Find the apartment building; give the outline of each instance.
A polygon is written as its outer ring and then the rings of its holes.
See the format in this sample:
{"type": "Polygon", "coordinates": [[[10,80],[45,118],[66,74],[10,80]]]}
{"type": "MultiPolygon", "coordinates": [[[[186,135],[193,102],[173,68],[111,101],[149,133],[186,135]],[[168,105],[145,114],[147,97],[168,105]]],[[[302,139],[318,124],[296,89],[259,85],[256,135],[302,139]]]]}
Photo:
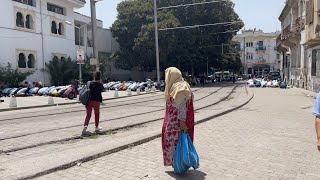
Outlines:
{"type": "Polygon", "coordinates": [[[261,30],[255,30],[257,29],[251,30],[242,30],[240,34],[236,35],[232,40],[239,43],[239,48],[241,52],[241,59],[243,67],[243,75],[250,75],[263,76],[267,75],[271,71],[278,71],[280,68],[281,58],[280,54],[276,49],[276,39],[280,32],[265,33],[261,30]]]}
{"type": "Polygon", "coordinates": [[[277,47],[279,52],[281,52],[283,57],[285,57],[281,68],[284,76],[288,83],[289,83],[293,86],[316,91],[320,91],[320,62],[318,61],[320,58],[320,17],[320,0],[287,0],[284,8],[279,18],[281,22],[282,28],[281,34],[277,39],[277,47]]]}

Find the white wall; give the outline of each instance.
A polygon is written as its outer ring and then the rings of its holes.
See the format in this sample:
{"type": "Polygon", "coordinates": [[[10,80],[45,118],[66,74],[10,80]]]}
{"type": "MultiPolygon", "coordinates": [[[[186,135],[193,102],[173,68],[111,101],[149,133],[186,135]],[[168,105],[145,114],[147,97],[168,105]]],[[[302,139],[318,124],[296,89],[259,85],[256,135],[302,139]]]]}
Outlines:
{"type": "MultiPolygon", "coordinates": [[[[70,57],[75,60],[75,51],[76,53],[74,28],[65,24],[65,21],[74,22],[74,14],[73,10],[75,5],[79,7],[79,4],[73,4],[69,1],[61,0],[41,0],[36,0],[36,7],[31,6],[9,0],[1,0],[0,23],[0,63],[3,65],[7,64],[8,62],[12,64],[14,68],[18,68],[18,51],[21,50],[34,54],[36,61],[34,69],[28,69],[34,71],[34,74],[27,78],[28,81],[41,81],[48,85],[49,81],[49,76],[43,70],[45,63],[48,63],[52,59],[54,55],[70,57]],[[25,16],[30,13],[33,17],[33,22],[34,28],[30,30],[23,28],[16,27],[16,12],[21,12],[25,16]],[[58,23],[61,22],[64,26],[64,35],[51,34],[51,23],[52,19],[58,23]],[[65,15],[61,15],[53,12],[47,11],[47,2],[64,7],[65,15]],[[41,34],[41,21],[42,19],[43,37],[41,34]],[[40,14],[40,3],[42,10],[42,17],[40,14]],[[42,41],[43,43],[43,49],[42,46],[42,41]]],[[[27,69],[19,69],[24,71],[27,69]]]]}

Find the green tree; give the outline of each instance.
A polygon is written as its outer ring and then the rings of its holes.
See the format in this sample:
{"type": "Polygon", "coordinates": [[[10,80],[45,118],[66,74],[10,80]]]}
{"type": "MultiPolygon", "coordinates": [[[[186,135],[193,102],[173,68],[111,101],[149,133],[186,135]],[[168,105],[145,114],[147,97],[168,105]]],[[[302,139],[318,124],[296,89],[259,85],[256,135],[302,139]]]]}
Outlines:
{"type": "Polygon", "coordinates": [[[61,85],[65,85],[69,84],[75,79],[77,79],[79,71],[78,68],[77,64],[69,58],[66,60],[61,60],[56,57],[47,64],[46,65],[47,71],[49,72],[51,79],[52,84],[57,86],[61,85]]]}
{"type": "Polygon", "coordinates": [[[11,87],[18,87],[20,84],[22,82],[30,75],[34,72],[29,71],[25,72],[20,71],[17,69],[13,69],[11,64],[9,62],[6,67],[1,67],[0,65],[0,86],[11,87]]]}
{"type": "MultiPolygon", "coordinates": [[[[161,31],[159,33],[159,40],[161,67],[175,66],[184,71],[195,72],[199,72],[204,70],[208,61],[210,67],[222,68],[226,64],[223,60],[231,60],[228,65],[236,61],[230,57],[224,58],[219,47],[209,47],[213,44],[229,44],[236,32],[242,28],[243,24],[239,17],[234,10],[234,3],[231,1],[221,1],[223,2],[194,6],[182,7],[166,10],[162,10],[158,12],[159,29],[165,28],[206,24],[211,24],[223,22],[232,22],[239,21],[239,23],[224,25],[209,26],[189,29],[180,29],[161,31]],[[232,31],[232,33],[220,33],[220,32],[232,31]]],[[[119,4],[117,9],[119,14],[111,29],[118,41],[120,46],[120,51],[113,56],[117,66],[121,68],[129,69],[135,66],[140,66],[142,70],[150,71],[155,69],[155,54],[154,31],[153,6],[152,1],[146,0],[133,0],[131,1],[125,1],[119,4]]],[[[164,7],[172,5],[186,4],[198,2],[204,2],[204,0],[160,0],[158,7],[164,7]]],[[[225,53],[233,53],[232,48],[225,49],[225,53]]]]}

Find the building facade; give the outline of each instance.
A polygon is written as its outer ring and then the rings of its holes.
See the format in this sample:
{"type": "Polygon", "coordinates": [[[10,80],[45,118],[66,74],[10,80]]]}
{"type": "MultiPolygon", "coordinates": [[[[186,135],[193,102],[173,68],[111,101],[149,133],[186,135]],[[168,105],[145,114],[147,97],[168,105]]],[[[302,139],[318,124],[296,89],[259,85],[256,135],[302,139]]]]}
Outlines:
{"type": "MultiPolygon", "coordinates": [[[[74,61],[76,58],[76,51],[79,47],[84,49],[87,57],[91,57],[93,53],[92,45],[91,24],[91,18],[75,12],[73,10],[83,7],[87,1],[84,0],[2,0],[0,8],[0,62],[3,67],[10,62],[13,68],[17,68],[21,71],[30,71],[35,72],[26,79],[29,81],[41,81],[45,84],[50,84],[50,79],[49,75],[46,71],[46,64],[55,57],[63,60],[69,57],[74,61]],[[74,26],[81,27],[80,30],[74,26]]],[[[100,54],[108,56],[119,49],[116,40],[112,38],[111,31],[103,28],[103,22],[97,19],[97,49],[100,54]]]]}
{"type": "Polygon", "coordinates": [[[283,73],[289,83],[293,86],[310,90],[316,91],[320,90],[320,40],[320,0],[287,0],[284,8],[279,18],[282,26],[282,33],[277,39],[277,45],[279,52],[282,52],[282,56],[288,56],[282,64],[283,73]]]}
{"type": "Polygon", "coordinates": [[[270,71],[276,71],[280,70],[281,57],[279,52],[277,52],[276,47],[276,39],[280,32],[265,33],[261,30],[242,30],[241,34],[236,35],[232,40],[240,44],[238,48],[241,52],[241,59],[243,67],[243,74],[247,76],[250,75],[254,75],[258,77],[266,76],[270,71]]]}

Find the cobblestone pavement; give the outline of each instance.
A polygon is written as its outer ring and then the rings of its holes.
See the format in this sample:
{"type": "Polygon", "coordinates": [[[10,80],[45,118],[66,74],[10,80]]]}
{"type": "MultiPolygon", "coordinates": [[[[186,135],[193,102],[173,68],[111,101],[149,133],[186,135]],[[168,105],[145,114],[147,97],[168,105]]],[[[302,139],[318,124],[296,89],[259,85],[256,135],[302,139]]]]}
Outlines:
{"type": "Polygon", "coordinates": [[[190,170],[185,176],[180,176],[174,175],[171,167],[163,167],[160,138],[147,143],[113,154],[64,170],[60,171],[38,178],[39,179],[119,179],[123,180],[128,179],[141,179],[145,180],[154,179],[164,180],[169,179],[193,179],[197,180],[206,179],[293,179],[320,179],[320,153],[316,151],[315,140],[314,122],[310,112],[314,99],[304,95],[299,91],[292,89],[288,90],[272,89],[251,89],[255,94],[255,98],[246,106],[239,110],[196,126],[195,142],[195,146],[200,156],[200,167],[197,171],[190,170]]]}
{"type": "MultiPolygon", "coordinates": [[[[77,139],[46,144],[42,145],[38,143],[45,143],[49,141],[78,136],[81,131],[84,116],[83,107],[78,105],[71,105],[66,108],[62,106],[40,109],[44,111],[39,113],[39,109],[18,111],[14,112],[2,112],[0,119],[0,179],[14,179],[31,176],[37,173],[45,171],[49,169],[58,167],[85,157],[89,157],[121,146],[130,144],[139,140],[159,134],[161,131],[160,127],[162,123],[164,102],[162,93],[158,93],[155,98],[150,95],[140,96],[144,98],[131,97],[126,100],[122,99],[109,101],[101,107],[108,107],[108,109],[103,109],[101,118],[102,122],[101,125],[106,129],[110,129],[138,123],[143,123],[151,120],[151,122],[133,128],[123,129],[104,136],[94,136],[91,138],[77,139]],[[138,102],[152,99],[150,101],[133,105],[123,105],[123,103],[132,102],[138,102]],[[27,148],[6,153],[1,153],[1,150],[8,151],[16,148],[27,148]],[[160,109],[160,111],[149,113],[147,112],[160,109]],[[70,109],[74,109],[78,112],[70,112],[70,109]],[[110,107],[114,105],[122,105],[118,107],[110,107]],[[147,114],[136,115],[137,114],[146,112],[147,114]],[[60,112],[62,113],[55,115],[49,115],[60,112]],[[152,120],[161,118],[153,123],[152,120]],[[31,115],[37,117],[28,117],[31,115]]],[[[221,101],[223,97],[229,95],[233,86],[224,88],[215,94],[210,94],[222,88],[217,87],[201,89],[195,93],[195,108],[199,108],[204,107],[216,102],[221,102],[209,108],[199,110],[196,114],[198,120],[214,115],[234,106],[238,103],[242,103],[242,99],[241,93],[247,94],[243,87],[238,87],[228,99],[221,101]]],[[[243,99],[248,99],[246,94],[243,99]]]]}

